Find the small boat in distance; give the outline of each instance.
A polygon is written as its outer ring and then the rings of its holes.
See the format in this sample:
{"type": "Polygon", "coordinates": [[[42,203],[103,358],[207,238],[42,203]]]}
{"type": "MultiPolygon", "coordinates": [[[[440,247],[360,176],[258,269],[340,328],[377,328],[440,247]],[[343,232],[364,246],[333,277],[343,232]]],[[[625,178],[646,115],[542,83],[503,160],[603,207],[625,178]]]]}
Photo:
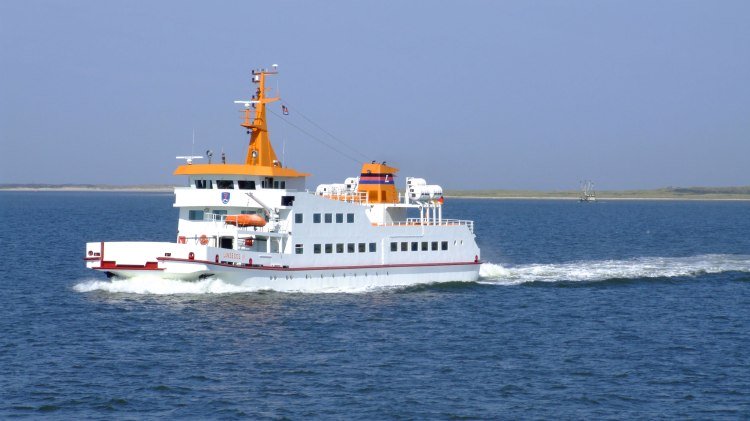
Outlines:
{"type": "Polygon", "coordinates": [[[596,195],[594,189],[594,185],[591,180],[581,181],[581,193],[579,201],[582,202],[596,202],[596,195]]]}
{"type": "Polygon", "coordinates": [[[277,74],[275,68],[252,70],[251,79],[257,87],[251,100],[234,101],[244,106],[244,121],[240,124],[249,136],[246,159],[240,163],[211,163],[208,150],[209,163],[195,163],[199,156],[184,156],[185,163],[177,167],[174,174],[188,177],[186,186],[175,188],[175,207],[180,211],[175,242],[87,242],[85,252],[87,268],[106,273],[109,277],[128,278],[146,274],[159,278],[192,281],[213,278],[248,287],[279,290],[315,290],[354,287],[363,288],[452,281],[475,281],[479,278],[480,251],[475,241],[474,221],[443,218],[443,191],[439,185],[428,184],[424,178],[406,177],[399,183],[404,189],[399,193],[396,181],[398,169],[376,161],[362,163],[357,175],[346,178],[344,183],[323,184],[314,189],[305,188],[307,174],[288,167],[279,160],[271,144],[267,123],[267,105],[281,98],[269,95],[266,79],[277,74]]]}

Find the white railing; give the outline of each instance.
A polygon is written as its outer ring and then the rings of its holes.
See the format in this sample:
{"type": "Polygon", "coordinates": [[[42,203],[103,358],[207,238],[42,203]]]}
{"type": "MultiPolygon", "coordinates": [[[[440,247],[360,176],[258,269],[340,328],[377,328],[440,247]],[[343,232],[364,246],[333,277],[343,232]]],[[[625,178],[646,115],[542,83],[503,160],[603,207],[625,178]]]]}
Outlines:
{"type": "MultiPolygon", "coordinates": [[[[340,193],[331,193],[319,195],[322,197],[343,202],[361,204],[365,205],[369,203],[368,198],[367,192],[344,192],[340,193]]],[[[315,194],[314,191],[310,193],[315,194]]]]}
{"type": "Polygon", "coordinates": [[[404,221],[400,221],[381,224],[377,226],[467,226],[472,234],[474,231],[474,221],[470,220],[447,219],[437,220],[432,220],[416,218],[408,218],[404,221]]]}

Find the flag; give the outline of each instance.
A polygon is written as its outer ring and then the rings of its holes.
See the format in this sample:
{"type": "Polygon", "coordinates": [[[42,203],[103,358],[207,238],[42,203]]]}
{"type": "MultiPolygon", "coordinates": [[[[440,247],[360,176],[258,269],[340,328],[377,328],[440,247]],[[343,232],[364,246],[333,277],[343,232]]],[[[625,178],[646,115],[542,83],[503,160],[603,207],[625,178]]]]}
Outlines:
{"type": "Polygon", "coordinates": [[[441,206],[444,202],[444,199],[442,195],[438,200],[438,202],[441,206]]]}
{"type": "Polygon", "coordinates": [[[283,115],[289,115],[289,112],[288,108],[284,105],[282,105],[282,109],[283,115]]]}

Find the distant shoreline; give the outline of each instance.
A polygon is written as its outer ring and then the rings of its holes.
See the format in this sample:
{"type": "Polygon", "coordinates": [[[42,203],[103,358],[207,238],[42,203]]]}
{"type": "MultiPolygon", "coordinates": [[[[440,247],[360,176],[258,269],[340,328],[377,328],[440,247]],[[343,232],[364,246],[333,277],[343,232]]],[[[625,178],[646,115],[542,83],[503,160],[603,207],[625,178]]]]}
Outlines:
{"type": "MultiPolygon", "coordinates": [[[[750,187],[693,187],[691,188],[673,188],[646,190],[604,191],[597,194],[597,201],[612,201],[633,200],[656,201],[750,201],[750,187]]],[[[141,185],[127,186],[105,185],[64,185],[42,184],[0,184],[0,192],[85,192],[132,193],[172,193],[176,186],[166,185],[141,185]]],[[[548,192],[525,190],[489,190],[485,191],[455,190],[447,190],[444,196],[449,199],[484,199],[507,200],[562,200],[575,201],[579,200],[579,193],[574,191],[566,191],[548,192]]]]}

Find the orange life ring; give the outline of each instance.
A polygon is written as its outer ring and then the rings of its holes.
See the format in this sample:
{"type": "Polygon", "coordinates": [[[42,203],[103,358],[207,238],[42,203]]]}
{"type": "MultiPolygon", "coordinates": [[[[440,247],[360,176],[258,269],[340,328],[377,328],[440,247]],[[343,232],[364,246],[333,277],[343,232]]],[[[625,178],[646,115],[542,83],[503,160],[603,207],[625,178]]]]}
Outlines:
{"type": "Polygon", "coordinates": [[[204,234],[200,236],[199,241],[201,245],[205,245],[208,244],[208,237],[204,234]]]}

